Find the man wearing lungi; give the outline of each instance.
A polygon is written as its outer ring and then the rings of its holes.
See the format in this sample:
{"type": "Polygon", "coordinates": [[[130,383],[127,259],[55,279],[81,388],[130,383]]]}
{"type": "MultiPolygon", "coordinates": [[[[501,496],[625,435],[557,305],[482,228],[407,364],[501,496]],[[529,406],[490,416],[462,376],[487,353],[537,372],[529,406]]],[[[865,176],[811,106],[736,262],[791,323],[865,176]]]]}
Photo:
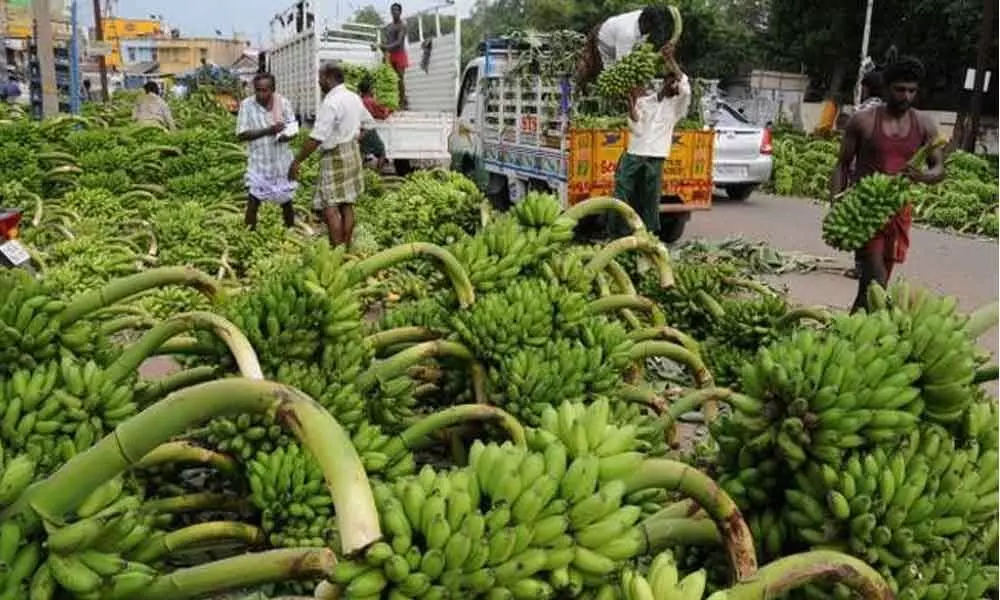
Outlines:
{"type": "Polygon", "coordinates": [[[375,123],[359,96],[346,87],[344,72],[338,64],[328,63],[320,67],[319,84],[324,97],[308,140],[304,144],[288,170],[289,180],[297,180],[301,164],[318,148],[321,153],[319,176],[312,206],[327,224],[331,246],[343,244],[349,245],[353,236],[354,218],[353,205],[364,191],[363,163],[359,145],[362,130],[373,128],[375,123]]]}

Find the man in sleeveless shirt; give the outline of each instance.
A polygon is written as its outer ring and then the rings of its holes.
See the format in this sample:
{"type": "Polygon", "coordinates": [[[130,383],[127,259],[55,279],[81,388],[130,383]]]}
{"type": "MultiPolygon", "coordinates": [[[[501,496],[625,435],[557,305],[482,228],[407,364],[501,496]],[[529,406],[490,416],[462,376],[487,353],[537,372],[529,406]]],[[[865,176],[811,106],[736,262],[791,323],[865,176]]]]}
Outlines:
{"type": "MultiPolygon", "coordinates": [[[[900,175],[921,183],[937,183],[945,176],[942,150],[938,149],[931,153],[924,170],[910,168],[906,165],[919,149],[937,138],[937,125],[930,116],[912,108],[924,71],[923,65],[912,57],[901,57],[882,71],[885,103],[870,110],[858,111],[848,122],[841,145],[838,162],[832,175],[831,188],[833,198],[837,198],[849,185],[872,173],[900,175]]],[[[908,249],[912,218],[911,205],[907,204],[891,218],[868,244],[856,253],[856,262],[859,268],[858,290],[851,312],[866,308],[867,290],[872,281],[886,287],[896,263],[904,263],[908,249]]]]}

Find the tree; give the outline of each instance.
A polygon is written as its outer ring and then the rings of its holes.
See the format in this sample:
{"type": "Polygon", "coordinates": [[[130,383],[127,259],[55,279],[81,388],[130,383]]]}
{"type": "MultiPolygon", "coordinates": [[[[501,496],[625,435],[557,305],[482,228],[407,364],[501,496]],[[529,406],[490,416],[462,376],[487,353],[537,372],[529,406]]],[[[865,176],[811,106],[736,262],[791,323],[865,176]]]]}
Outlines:
{"type": "Polygon", "coordinates": [[[368,5],[355,12],[352,18],[353,22],[382,28],[386,24],[382,16],[376,8],[372,5],[368,5]]]}

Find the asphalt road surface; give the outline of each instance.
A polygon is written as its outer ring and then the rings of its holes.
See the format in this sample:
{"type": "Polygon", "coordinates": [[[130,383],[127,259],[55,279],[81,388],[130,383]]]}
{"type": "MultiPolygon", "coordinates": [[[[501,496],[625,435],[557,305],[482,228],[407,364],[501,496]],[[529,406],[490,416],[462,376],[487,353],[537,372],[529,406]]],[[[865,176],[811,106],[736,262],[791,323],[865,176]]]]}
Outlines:
{"type": "MultiPolygon", "coordinates": [[[[765,242],[778,249],[834,258],[846,269],[852,266],[853,258],[846,253],[840,253],[825,245],[821,238],[821,222],[825,208],[809,200],[756,194],[744,202],[736,202],[717,196],[711,211],[694,214],[685,231],[684,238],[722,239],[735,235],[765,242]]],[[[983,240],[915,227],[911,235],[911,244],[906,263],[897,271],[900,275],[936,291],[958,297],[961,308],[970,310],[997,299],[1000,280],[998,273],[998,244],[996,240],[983,240]]],[[[846,277],[836,270],[824,270],[810,273],[782,275],[776,278],[778,282],[787,285],[790,295],[801,304],[848,308],[853,301],[857,288],[857,281],[846,277]]],[[[996,352],[999,332],[995,328],[981,339],[982,346],[996,352]]]]}

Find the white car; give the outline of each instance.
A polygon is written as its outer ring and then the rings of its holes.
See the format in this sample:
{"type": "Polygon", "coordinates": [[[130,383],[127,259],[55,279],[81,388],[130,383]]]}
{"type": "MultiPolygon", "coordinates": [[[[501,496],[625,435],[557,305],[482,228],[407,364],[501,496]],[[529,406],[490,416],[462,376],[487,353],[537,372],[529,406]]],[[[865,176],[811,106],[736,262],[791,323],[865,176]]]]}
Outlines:
{"type": "Polygon", "coordinates": [[[772,141],[770,129],[753,124],[734,108],[720,101],[710,115],[709,124],[716,132],[714,153],[713,176],[714,185],[724,190],[732,200],[746,200],[756,188],[770,179],[773,165],[772,152],[772,141]]]}

